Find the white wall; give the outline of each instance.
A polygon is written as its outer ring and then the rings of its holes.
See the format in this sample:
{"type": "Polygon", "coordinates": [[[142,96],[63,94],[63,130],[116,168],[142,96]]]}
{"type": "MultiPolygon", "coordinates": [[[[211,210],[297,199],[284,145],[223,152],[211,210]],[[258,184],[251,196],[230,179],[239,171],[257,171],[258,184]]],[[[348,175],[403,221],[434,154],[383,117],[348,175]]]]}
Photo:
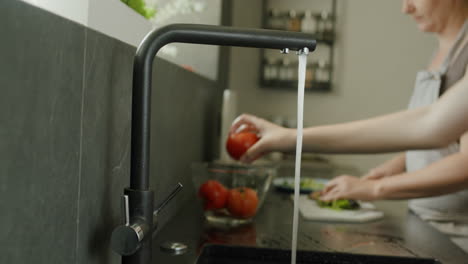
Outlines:
{"type": "MultiPolygon", "coordinates": [[[[144,36],[155,27],[152,23],[120,1],[121,0],[22,0],[76,22],[124,42],[135,47],[139,45],[144,36]]],[[[218,47],[182,44],[171,44],[160,52],[159,51],[158,56],[176,64],[190,66],[197,73],[209,79],[216,80],[218,73],[218,63],[219,51],[218,47]],[[174,50],[178,52],[169,52],[174,50]]],[[[221,21],[221,0],[205,0],[206,7],[202,12],[178,14],[161,24],[157,25],[158,27],[172,23],[196,23],[218,25],[221,21]]],[[[163,5],[170,1],[160,0],[157,2],[163,5]]]]}
{"type": "MultiPolygon", "coordinates": [[[[217,80],[218,69],[219,46],[199,45],[175,43],[167,46],[166,49],[170,52],[161,52],[160,57],[164,58],[179,65],[185,65],[191,67],[198,73],[210,79],[217,80]],[[172,55],[172,51],[176,51],[176,55],[172,55]]],[[[221,22],[221,12],[222,4],[221,0],[207,0],[199,2],[206,5],[204,9],[199,12],[178,15],[169,18],[157,26],[161,26],[174,23],[193,23],[200,24],[219,25],[221,22]]],[[[158,0],[163,5],[175,0],[158,0]]]]}
{"type": "Polygon", "coordinates": [[[89,14],[87,26],[93,29],[113,37],[133,46],[137,46],[148,32],[153,28],[149,21],[119,0],[89,0],[89,14]]]}
{"type": "Polygon", "coordinates": [[[78,1],[74,0],[22,0],[24,1],[59,15],[63,17],[67,18],[83,25],[87,25],[88,15],[88,10],[89,0],[82,0],[78,1]]]}
{"type": "Polygon", "coordinates": [[[143,17],[131,9],[119,0],[22,0],[36,6],[93,29],[120,40],[133,46],[137,46],[141,40],[152,28],[151,23],[143,17]]]}
{"type": "MultiPolygon", "coordinates": [[[[339,0],[338,15],[338,27],[335,65],[336,69],[335,84],[331,93],[306,93],[305,103],[304,124],[308,126],[355,120],[399,110],[406,107],[414,82],[416,72],[427,64],[435,44],[433,37],[418,32],[412,19],[400,13],[401,1],[389,0],[339,0]]],[[[232,50],[229,88],[238,92],[238,108],[240,112],[248,112],[268,118],[278,115],[295,118],[296,112],[297,92],[262,89],[258,87],[258,72],[259,54],[257,50],[236,48],[232,50]]],[[[235,26],[257,27],[261,26],[261,1],[234,1],[234,22],[235,26]]],[[[332,160],[353,165],[364,171],[389,157],[389,155],[333,155],[332,160]]],[[[296,1],[291,0],[287,3],[293,6],[296,1]]]]}

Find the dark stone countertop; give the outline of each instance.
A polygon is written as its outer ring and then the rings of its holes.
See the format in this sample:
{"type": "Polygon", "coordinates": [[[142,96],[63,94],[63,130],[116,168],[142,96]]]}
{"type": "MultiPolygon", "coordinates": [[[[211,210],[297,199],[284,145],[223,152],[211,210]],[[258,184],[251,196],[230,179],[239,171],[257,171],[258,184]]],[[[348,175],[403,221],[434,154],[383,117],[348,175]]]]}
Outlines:
{"type": "MultiPolygon", "coordinates": [[[[298,249],[307,250],[330,251],[382,255],[435,258],[445,264],[453,264],[468,263],[468,255],[451,242],[447,236],[442,234],[424,222],[418,217],[407,210],[406,202],[396,201],[382,201],[373,203],[386,214],[383,219],[366,223],[354,223],[322,222],[306,221],[300,217],[299,224],[298,249]]],[[[252,223],[243,226],[232,228],[216,228],[204,222],[201,206],[196,202],[190,202],[164,227],[157,234],[154,241],[153,263],[194,263],[204,243],[216,243],[289,249],[291,246],[293,205],[288,195],[271,189],[266,198],[265,202],[252,223]],[[160,250],[159,245],[167,241],[181,242],[189,246],[187,253],[177,256],[173,256],[160,250]]]]}

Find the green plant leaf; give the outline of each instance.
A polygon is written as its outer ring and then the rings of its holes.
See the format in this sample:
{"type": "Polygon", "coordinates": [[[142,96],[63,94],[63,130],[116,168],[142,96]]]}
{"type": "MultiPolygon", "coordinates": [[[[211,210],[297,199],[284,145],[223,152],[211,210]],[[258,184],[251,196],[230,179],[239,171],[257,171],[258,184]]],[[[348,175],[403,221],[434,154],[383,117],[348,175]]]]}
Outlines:
{"type": "Polygon", "coordinates": [[[153,17],[155,15],[156,11],[154,8],[147,7],[145,2],[143,1],[145,0],[120,0],[140,14],[146,18],[149,19],[153,17]]]}

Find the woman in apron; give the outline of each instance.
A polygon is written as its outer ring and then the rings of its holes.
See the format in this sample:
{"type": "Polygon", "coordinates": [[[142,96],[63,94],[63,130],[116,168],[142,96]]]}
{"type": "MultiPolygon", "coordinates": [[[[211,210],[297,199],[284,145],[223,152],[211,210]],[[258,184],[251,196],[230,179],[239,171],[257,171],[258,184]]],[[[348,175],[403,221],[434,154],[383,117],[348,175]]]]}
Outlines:
{"type": "MultiPolygon", "coordinates": [[[[468,60],[468,16],[467,1],[460,1],[460,5],[464,6],[459,13],[459,17],[452,15],[452,12],[440,11],[445,17],[430,9],[440,8],[433,3],[443,1],[435,1],[425,0],[427,6],[416,6],[410,1],[404,1],[403,9],[406,13],[414,15],[421,31],[437,31],[438,27],[445,26],[444,32],[457,32],[453,41],[448,37],[441,36],[441,32],[437,32],[439,39],[439,49],[436,53],[428,69],[418,72],[413,93],[409,105],[409,109],[416,109],[431,105],[449,88],[464,77],[468,60]],[[426,8],[426,13],[436,18],[425,21],[423,17],[417,17],[425,12],[419,12],[418,8],[422,9],[426,8]]],[[[413,199],[409,201],[409,208],[423,219],[430,221],[433,226],[446,233],[460,235],[468,235],[468,183],[460,191],[432,197],[413,199]]],[[[372,170],[362,179],[366,180],[377,180],[396,175],[409,177],[422,172],[432,164],[461,151],[458,140],[442,148],[426,150],[416,150],[408,151],[372,170]]],[[[338,179],[330,184],[326,191],[330,194],[323,199],[335,199],[344,194],[339,192],[340,185],[348,185],[346,177],[342,177],[343,180],[338,179]]],[[[388,197],[378,194],[381,198],[407,198],[413,195],[399,195],[397,191],[388,197]]],[[[415,187],[414,197],[427,196],[419,193],[415,187]]],[[[444,173],[436,177],[444,178],[444,173]]],[[[446,5],[454,4],[447,1],[446,5]]],[[[452,171],[453,168],[446,168],[452,171]]]]}
{"type": "MultiPolygon", "coordinates": [[[[388,199],[411,199],[408,207],[422,218],[429,221],[441,231],[461,235],[468,235],[468,84],[467,65],[468,57],[468,0],[423,0],[417,1],[403,0],[403,11],[414,17],[421,31],[435,33],[439,40],[439,48],[427,70],[420,71],[417,75],[414,92],[407,111],[367,120],[329,126],[308,128],[304,130],[304,143],[303,147],[305,151],[330,153],[377,153],[398,151],[412,149],[427,149],[409,151],[378,167],[362,178],[344,175],[331,180],[324,191],[322,199],[327,200],[346,198],[365,200],[388,199]]],[[[237,131],[242,125],[249,124],[249,129],[256,128],[261,139],[240,159],[245,162],[251,162],[262,154],[274,151],[291,152],[295,146],[295,130],[283,128],[251,115],[242,115],[236,120],[231,128],[231,132],[237,131]]]]}

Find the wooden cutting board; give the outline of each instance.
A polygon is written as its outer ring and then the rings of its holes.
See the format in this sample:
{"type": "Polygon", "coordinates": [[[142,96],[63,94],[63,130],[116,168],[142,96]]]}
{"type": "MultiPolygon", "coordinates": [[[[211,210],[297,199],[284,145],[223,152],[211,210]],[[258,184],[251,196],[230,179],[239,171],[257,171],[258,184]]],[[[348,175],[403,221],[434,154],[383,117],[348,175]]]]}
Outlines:
{"type": "Polygon", "coordinates": [[[299,209],[300,213],[304,219],[315,221],[327,221],[348,222],[359,223],[366,222],[379,219],[383,217],[384,213],[377,210],[373,204],[368,202],[359,202],[361,208],[357,210],[336,210],[324,208],[319,207],[314,200],[309,199],[307,195],[300,195],[299,202],[299,209]]]}

